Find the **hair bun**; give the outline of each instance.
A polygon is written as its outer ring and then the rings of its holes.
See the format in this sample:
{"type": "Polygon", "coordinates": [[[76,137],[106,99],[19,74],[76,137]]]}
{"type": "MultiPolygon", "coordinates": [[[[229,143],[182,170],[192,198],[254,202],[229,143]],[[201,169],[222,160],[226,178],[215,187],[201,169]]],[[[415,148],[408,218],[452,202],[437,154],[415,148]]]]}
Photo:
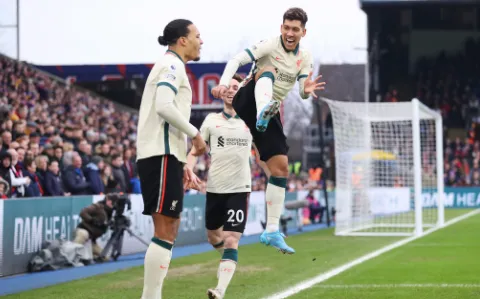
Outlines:
{"type": "Polygon", "coordinates": [[[168,45],[164,37],[165,36],[159,36],[158,39],[159,44],[163,46],[167,46],[168,45]]]}

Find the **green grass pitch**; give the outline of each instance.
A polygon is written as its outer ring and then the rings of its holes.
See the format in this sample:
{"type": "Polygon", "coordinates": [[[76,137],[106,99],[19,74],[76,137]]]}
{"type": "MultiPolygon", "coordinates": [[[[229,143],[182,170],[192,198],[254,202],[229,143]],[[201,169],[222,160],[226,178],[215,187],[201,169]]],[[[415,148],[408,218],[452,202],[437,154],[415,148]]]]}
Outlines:
{"type": "MultiPolygon", "coordinates": [[[[411,298],[459,299],[480,298],[480,260],[479,256],[480,242],[480,215],[476,215],[453,225],[435,232],[352,268],[330,279],[294,295],[288,298],[297,299],[315,298],[336,299],[370,299],[411,298]]],[[[297,253],[291,256],[280,254],[272,248],[257,244],[241,246],[239,252],[239,262],[236,273],[228,290],[225,298],[246,299],[260,299],[288,288],[298,283],[346,263],[400,239],[392,237],[337,237],[333,235],[333,228],[289,237],[287,242],[296,249],[297,253]]],[[[5,299],[26,299],[30,298],[57,299],[140,298],[143,284],[143,266],[126,270],[26,292],[5,296],[5,299]]],[[[216,272],[220,256],[215,250],[207,253],[199,254],[173,260],[163,290],[163,298],[187,299],[206,298],[206,289],[216,286],[216,272]]],[[[450,219],[465,213],[470,210],[446,210],[446,220],[450,219]]]]}

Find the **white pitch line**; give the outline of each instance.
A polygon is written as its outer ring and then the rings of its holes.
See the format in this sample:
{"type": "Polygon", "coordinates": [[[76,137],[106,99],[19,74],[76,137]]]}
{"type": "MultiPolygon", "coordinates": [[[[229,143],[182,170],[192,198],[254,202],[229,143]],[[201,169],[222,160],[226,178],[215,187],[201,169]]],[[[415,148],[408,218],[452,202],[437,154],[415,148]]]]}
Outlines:
{"type": "Polygon", "coordinates": [[[432,233],[442,228],[444,228],[475,215],[480,214],[480,208],[447,221],[442,227],[436,227],[426,232],[420,236],[413,236],[399,241],[372,252],[348,263],[321,274],[317,275],[317,276],[299,283],[288,289],[264,298],[262,299],[283,299],[298,293],[335,276],[369,260],[416,240],[432,233]]]}
{"type": "Polygon", "coordinates": [[[314,286],[314,288],[337,289],[365,289],[388,288],[480,288],[480,284],[356,284],[348,285],[350,284],[342,285],[325,285],[322,284],[314,286]]]}

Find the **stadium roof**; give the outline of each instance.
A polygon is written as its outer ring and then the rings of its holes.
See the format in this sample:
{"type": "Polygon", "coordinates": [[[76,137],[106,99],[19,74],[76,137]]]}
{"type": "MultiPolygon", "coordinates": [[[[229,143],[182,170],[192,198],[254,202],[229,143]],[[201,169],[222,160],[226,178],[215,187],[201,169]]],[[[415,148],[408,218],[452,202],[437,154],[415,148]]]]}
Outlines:
{"type": "Polygon", "coordinates": [[[440,4],[457,5],[480,4],[480,0],[360,0],[360,5],[362,8],[374,6],[385,5],[402,5],[429,4],[440,4]]]}

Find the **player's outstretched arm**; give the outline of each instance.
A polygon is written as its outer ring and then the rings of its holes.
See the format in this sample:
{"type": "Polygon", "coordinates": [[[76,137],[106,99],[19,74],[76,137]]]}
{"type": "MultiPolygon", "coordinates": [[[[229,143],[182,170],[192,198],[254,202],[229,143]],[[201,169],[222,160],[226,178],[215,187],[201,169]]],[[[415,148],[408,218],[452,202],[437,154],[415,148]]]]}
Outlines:
{"type": "Polygon", "coordinates": [[[274,48],[274,39],[270,39],[268,40],[260,41],[260,42],[248,48],[234,56],[231,60],[228,61],[224,70],[223,74],[221,78],[218,86],[212,89],[212,95],[216,98],[220,98],[227,89],[230,81],[233,76],[238,70],[242,66],[252,62],[264,56],[269,54],[274,48]]]}
{"type": "Polygon", "coordinates": [[[300,95],[303,99],[307,99],[311,96],[318,98],[314,91],[324,90],[325,81],[320,83],[321,75],[314,79],[312,78],[313,74],[313,59],[310,53],[304,52],[303,64],[298,76],[296,77],[299,82],[299,89],[300,95]]]}

